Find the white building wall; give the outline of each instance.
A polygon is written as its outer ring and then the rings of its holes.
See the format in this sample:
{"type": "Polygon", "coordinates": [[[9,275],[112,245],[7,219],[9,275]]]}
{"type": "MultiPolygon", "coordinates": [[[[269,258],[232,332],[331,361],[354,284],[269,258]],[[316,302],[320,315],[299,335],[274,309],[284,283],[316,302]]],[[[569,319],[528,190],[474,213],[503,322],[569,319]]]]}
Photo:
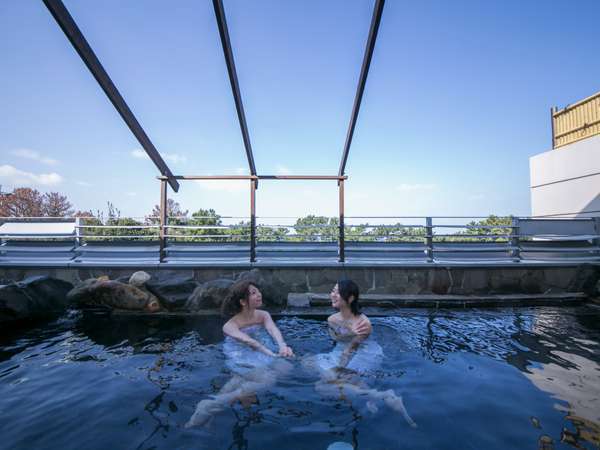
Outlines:
{"type": "Polygon", "coordinates": [[[600,216],[600,135],[595,136],[530,157],[530,176],[532,216],[543,216],[562,215],[570,217],[600,216]]]}

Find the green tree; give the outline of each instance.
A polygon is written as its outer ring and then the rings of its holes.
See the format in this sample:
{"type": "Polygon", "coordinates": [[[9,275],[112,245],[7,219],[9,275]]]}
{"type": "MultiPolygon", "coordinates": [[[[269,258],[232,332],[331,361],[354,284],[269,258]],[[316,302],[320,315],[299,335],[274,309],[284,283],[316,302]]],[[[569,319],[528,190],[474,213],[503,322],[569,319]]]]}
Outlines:
{"type": "Polygon", "coordinates": [[[308,215],[308,216],[297,219],[294,227],[297,238],[293,240],[312,241],[328,241],[337,240],[339,236],[339,218],[335,217],[331,217],[308,215]]]}
{"type": "Polygon", "coordinates": [[[221,237],[219,236],[230,234],[228,229],[224,228],[220,215],[218,215],[214,209],[200,209],[193,213],[190,219],[186,221],[186,226],[203,227],[198,229],[184,229],[181,234],[203,236],[210,236],[205,238],[191,239],[195,241],[208,242],[216,242],[229,240],[226,236],[221,237]]]}
{"type": "Polygon", "coordinates": [[[512,224],[513,216],[501,216],[491,215],[485,219],[478,221],[472,221],[467,224],[469,227],[466,231],[457,233],[461,238],[466,236],[473,235],[484,236],[473,240],[477,240],[491,242],[495,241],[498,242],[506,241],[511,232],[510,224],[512,224]]]}

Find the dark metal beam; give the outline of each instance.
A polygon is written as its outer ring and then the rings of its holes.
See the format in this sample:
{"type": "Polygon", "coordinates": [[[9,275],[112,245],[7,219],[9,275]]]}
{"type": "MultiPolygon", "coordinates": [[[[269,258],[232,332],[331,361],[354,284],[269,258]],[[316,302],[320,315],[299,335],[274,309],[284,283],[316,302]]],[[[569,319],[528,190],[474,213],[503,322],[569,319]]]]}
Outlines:
{"type": "MultiPolygon", "coordinates": [[[[199,175],[201,176],[191,175],[187,176],[173,175],[173,178],[177,180],[339,180],[344,180],[348,178],[347,176],[340,176],[334,175],[330,176],[318,175],[199,175]]],[[[165,176],[160,176],[156,178],[162,180],[166,180],[169,178],[165,176]]]]}
{"type": "Polygon", "coordinates": [[[171,171],[156,149],[139,123],[91,48],[72,17],[61,0],[42,0],[81,58],[103,90],[155,165],[163,176],[167,176],[170,186],[177,192],[180,184],[174,179],[171,171]]]}
{"type": "Polygon", "coordinates": [[[213,4],[217,22],[226,63],[237,112],[249,166],[251,175],[256,175],[256,170],[252,150],[248,129],[241,96],[234,60],[233,54],[224,11],[222,0],[213,0],[213,4]]]}
{"type": "Polygon", "coordinates": [[[167,188],[167,179],[163,179],[159,182],[161,183],[160,194],[160,201],[159,224],[160,225],[159,232],[159,262],[163,262],[166,255],[166,247],[167,243],[165,235],[167,234],[166,227],[168,223],[168,211],[167,188]]]}
{"type": "Polygon", "coordinates": [[[371,24],[360,74],[350,122],[347,134],[338,175],[344,175],[346,165],[356,123],[360,108],[362,98],[370,65],[379,27],[385,0],[376,0],[375,2],[371,24]]]}
{"type": "Polygon", "coordinates": [[[338,180],[342,180],[348,178],[345,176],[322,176],[318,175],[314,176],[308,175],[259,175],[258,178],[262,180],[338,180]]]}
{"type": "Polygon", "coordinates": [[[256,192],[258,180],[254,179],[251,181],[250,192],[251,196],[250,201],[250,262],[252,263],[256,262],[256,247],[257,243],[256,224],[256,192]]]}

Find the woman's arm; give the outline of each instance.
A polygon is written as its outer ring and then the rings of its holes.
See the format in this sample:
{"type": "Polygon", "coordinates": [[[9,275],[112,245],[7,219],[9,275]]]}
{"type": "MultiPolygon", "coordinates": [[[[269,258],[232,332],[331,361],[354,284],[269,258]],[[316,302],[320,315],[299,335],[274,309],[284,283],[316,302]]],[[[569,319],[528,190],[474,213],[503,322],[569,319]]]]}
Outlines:
{"type": "Polygon", "coordinates": [[[369,335],[356,335],[344,350],[340,356],[340,359],[338,363],[338,367],[346,367],[352,358],[353,355],[356,351],[360,345],[369,335]]]}
{"type": "Polygon", "coordinates": [[[289,357],[294,356],[292,349],[286,344],[278,327],[276,326],[269,313],[263,310],[262,314],[264,314],[263,318],[265,327],[267,331],[277,343],[279,347],[279,356],[289,357]]]}
{"type": "Polygon", "coordinates": [[[226,335],[231,337],[247,345],[256,351],[259,351],[270,356],[276,356],[273,352],[259,342],[249,336],[245,333],[240,330],[237,324],[233,320],[229,320],[223,327],[223,331],[226,335]]]}
{"type": "Polygon", "coordinates": [[[363,314],[359,320],[352,326],[352,330],[357,334],[351,341],[344,351],[343,351],[338,365],[345,368],[350,361],[354,352],[356,351],[362,342],[368,338],[372,331],[372,327],[370,322],[368,318],[363,314]]]}
{"type": "Polygon", "coordinates": [[[360,335],[364,335],[368,336],[372,332],[372,328],[371,323],[367,316],[361,313],[361,316],[357,322],[352,326],[352,330],[355,334],[360,335]]]}

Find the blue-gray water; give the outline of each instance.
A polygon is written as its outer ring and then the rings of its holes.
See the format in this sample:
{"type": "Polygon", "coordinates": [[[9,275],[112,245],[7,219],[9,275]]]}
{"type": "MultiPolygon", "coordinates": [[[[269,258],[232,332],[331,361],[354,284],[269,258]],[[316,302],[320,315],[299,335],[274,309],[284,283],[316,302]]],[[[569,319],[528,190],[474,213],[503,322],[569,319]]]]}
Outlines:
{"type": "MultiPolygon", "coordinates": [[[[575,308],[546,308],[465,310],[405,310],[399,316],[373,319],[375,335],[385,352],[383,366],[362,381],[375,389],[392,389],[403,397],[405,407],[418,426],[412,429],[402,417],[382,404],[377,412],[370,412],[360,400],[327,396],[315,390],[316,375],[303,370],[299,361],[294,361],[294,371],[267,391],[258,393],[257,403],[244,406],[237,402],[216,415],[209,428],[184,429],[198,402],[217,392],[231,377],[224,364],[220,324],[214,320],[171,318],[110,318],[66,316],[53,323],[0,336],[0,449],[163,449],[180,448],[215,449],[325,449],[334,442],[346,442],[358,449],[444,448],[481,449],[596,448],[600,445],[600,307],[583,306],[575,308]]],[[[323,321],[289,318],[278,320],[278,326],[299,357],[332,349],[332,343],[323,321]]]]}

